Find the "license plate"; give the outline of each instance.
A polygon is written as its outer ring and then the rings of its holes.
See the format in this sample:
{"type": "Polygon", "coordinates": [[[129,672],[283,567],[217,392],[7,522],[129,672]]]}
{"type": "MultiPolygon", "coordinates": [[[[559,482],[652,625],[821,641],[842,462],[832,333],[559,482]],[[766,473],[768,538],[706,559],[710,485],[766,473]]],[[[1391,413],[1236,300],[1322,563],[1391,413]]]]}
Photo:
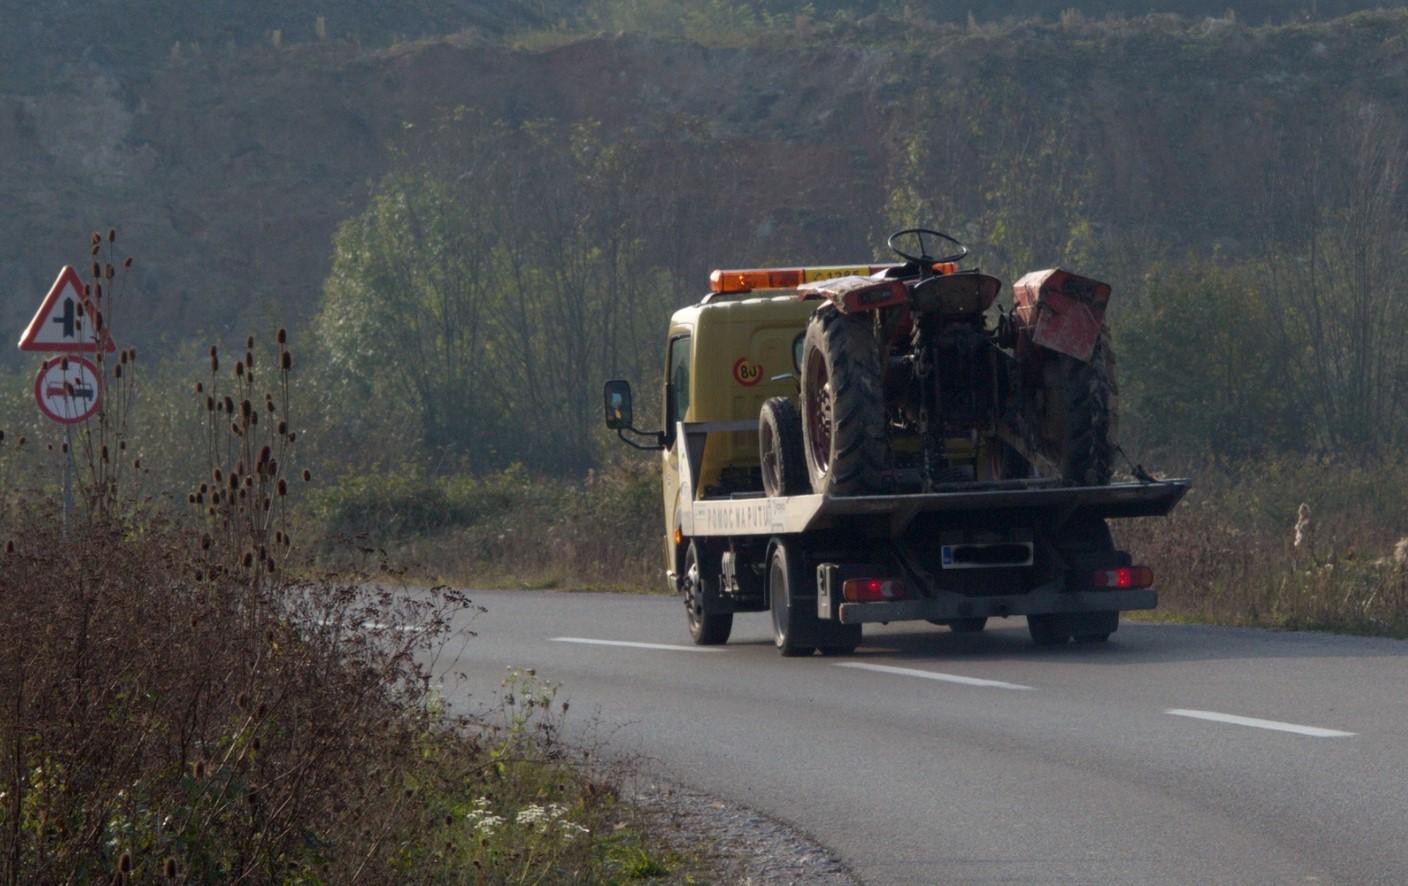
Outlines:
{"type": "Polygon", "coordinates": [[[942,567],[946,569],[965,569],[1019,567],[1031,566],[1033,562],[1034,545],[1030,542],[1004,542],[988,544],[947,544],[941,546],[942,567]]]}

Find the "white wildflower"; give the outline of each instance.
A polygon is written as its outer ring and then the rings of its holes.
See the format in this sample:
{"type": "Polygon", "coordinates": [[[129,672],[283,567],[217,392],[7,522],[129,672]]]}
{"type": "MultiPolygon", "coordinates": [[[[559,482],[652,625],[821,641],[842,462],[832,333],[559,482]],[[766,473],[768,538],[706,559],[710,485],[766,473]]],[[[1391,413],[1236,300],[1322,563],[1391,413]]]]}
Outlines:
{"type": "Polygon", "coordinates": [[[545,806],[532,804],[520,810],[515,817],[516,823],[545,833],[551,831],[557,832],[564,841],[570,841],[579,836],[589,834],[590,829],[567,818],[569,808],[563,803],[550,803],[545,806]]]}
{"type": "Polygon", "coordinates": [[[466,818],[475,831],[485,836],[490,836],[506,821],[503,817],[493,813],[490,808],[490,801],[485,797],[480,797],[475,802],[472,809],[466,814],[466,818]]]}
{"type": "Polygon", "coordinates": [[[536,804],[532,804],[518,811],[515,818],[516,824],[533,826],[544,822],[548,815],[548,811],[543,807],[536,804]]]}
{"type": "Polygon", "coordinates": [[[578,823],[568,820],[564,820],[559,823],[564,840],[569,842],[573,840],[578,836],[587,835],[591,833],[590,829],[578,823]]]}

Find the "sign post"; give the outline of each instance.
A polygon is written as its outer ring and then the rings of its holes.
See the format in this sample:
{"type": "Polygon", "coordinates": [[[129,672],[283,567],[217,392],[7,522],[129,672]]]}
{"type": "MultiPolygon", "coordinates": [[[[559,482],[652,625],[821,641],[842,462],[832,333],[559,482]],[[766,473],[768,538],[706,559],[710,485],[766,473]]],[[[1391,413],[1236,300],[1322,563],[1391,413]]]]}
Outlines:
{"type": "Polygon", "coordinates": [[[72,442],[72,424],[65,424],[64,429],[65,440],[64,449],[63,501],[61,530],[63,537],[67,539],[70,514],[72,510],[72,486],[74,470],[74,460],[72,442]]]}
{"type": "Polygon", "coordinates": [[[36,378],[34,391],[37,404],[42,414],[64,427],[63,525],[66,532],[73,499],[72,487],[75,467],[72,430],[73,426],[86,420],[96,413],[101,403],[103,386],[101,372],[97,365],[83,357],[75,355],[52,358],[43,363],[36,378]]]}
{"type": "Polygon", "coordinates": [[[79,275],[71,266],[64,266],[19,340],[20,350],[61,354],[47,360],[41,365],[34,387],[35,399],[42,414],[64,427],[63,525],[66,535],[72,506],[75,465],[73,450],[73,426],[85,421],[97,412],[101,403],[103,387],[102,371],[97,365],[79,354],[116,351],[115,344],[106,329],[98,330],[97,316],[79,275]]]}

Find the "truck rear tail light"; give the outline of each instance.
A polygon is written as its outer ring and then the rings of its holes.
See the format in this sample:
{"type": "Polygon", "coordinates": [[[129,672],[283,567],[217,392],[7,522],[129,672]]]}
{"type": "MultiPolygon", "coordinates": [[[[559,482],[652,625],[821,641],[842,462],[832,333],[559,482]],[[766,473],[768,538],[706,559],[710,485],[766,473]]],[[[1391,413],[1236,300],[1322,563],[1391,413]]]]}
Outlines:
{"type": "Polygon", "coordinates": [[[898,580],[867,578],[845,580],[842,585],[842,597],[849,602],[878,602],[903,598],[906,594],[903,582],[898,580]]]}
{"type": "Polygon", "coordinates": [[[1151,587],[1154,582],[1153,570],[1146,566],[1132,566],[1096,571],[1093,575],[1092,583],[1094,587],[1106,589],[1142,589],[1151,587]]]}

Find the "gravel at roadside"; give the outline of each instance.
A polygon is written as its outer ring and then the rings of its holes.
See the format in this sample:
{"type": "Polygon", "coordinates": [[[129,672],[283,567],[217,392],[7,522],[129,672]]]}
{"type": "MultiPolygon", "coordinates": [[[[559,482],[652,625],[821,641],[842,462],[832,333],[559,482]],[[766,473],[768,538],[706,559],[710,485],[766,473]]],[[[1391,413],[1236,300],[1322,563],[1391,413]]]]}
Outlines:
{"type": "Polygon", "coordinates": [[[811,886],[853,886],[860,883],[836,854],[800,831],[757,812],[684,787],[641,778],[627,796],[681,856],[694,860],[688,871],[677,871],[668,882],[707,882],[749,884],[753,886],[782,886],[786,884],[807,884],[811,886]]]}

